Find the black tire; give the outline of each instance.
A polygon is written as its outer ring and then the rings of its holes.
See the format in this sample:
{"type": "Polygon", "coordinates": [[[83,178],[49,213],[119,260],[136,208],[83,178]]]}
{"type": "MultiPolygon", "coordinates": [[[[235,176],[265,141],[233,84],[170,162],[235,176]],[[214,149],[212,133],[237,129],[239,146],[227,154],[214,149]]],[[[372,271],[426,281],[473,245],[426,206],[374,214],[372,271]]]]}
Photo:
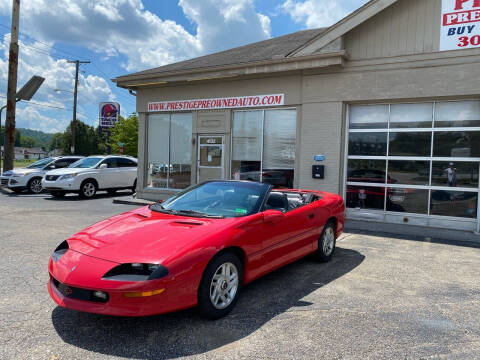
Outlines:
{"type": "Polygon", "coordinates": [[[136,193],[137,181],[137,179],[135,179],[134,183],[131,189],[132,193],[136,193]]]}
{"type": "Polygon", "coordinates": [[[50,193],[53,197],[58,198],[63,198],[65,195],[65,193],[61,191],[51,191],[50,193]]]}
{"type": "Polygon", "coordinates": [[[81,184],[79,193],[80,197],[81,197],[85,199],[90,199],[94,197],[97,191],[97,185],[95,181],[91,180],[86,180],[81,184]]]}
{"type": "Polygon", "coordinates": [[[336,229],[334,221],[329,221],[325,226],[320,237],[318,241],[318,246],[317,255],[320,261],[325,262],[330,261],[335,252],[336,238],[336,229]],[[333,240],[331,239],[333,235],[333,240]]]}
{"type": "Polygon", "coordinates": [[[211,319],[218,319],[227,315],[234,307],[238,299],[241,290],[243,278],[243,265],[239,258],[234,254],[230,252],[225,252],[213,259],[208,265],[204,272],[198,291],[198,306],[202,316],[211,319]],[[217,307],[211,298],[211,288],[212,290],[212,296],[215,296],[215,287],[217,291],[225,286],[225,289],[219,290],[222,292],[231,292],[228,288],[230,283],[225,284],[227,280],[222,278],[217,281],[218,287],[216,288],[213,283],[214,276],[221,270],[222,266],[234,266],[236,269],[236,289],[230,298],[227,297],[229,301],[225,302],[220,298],[217,300],[223,302],[221,304],[217,302],[217,307]]]}
{"type": "Polygon", "coordinates": [[[112,196],[116,194],[117,190],[115,189],[108,189],[107,191],[108,195],[112,196]]]}
{"type": "Polygon", "coordinates": [[[37,177],[33,177],[35,178],[30,179],[27,185],[27,188],[30,193],[35,194],[40,194],[43,190],[43,188],[41,182],[41,178],[37,177]]]}

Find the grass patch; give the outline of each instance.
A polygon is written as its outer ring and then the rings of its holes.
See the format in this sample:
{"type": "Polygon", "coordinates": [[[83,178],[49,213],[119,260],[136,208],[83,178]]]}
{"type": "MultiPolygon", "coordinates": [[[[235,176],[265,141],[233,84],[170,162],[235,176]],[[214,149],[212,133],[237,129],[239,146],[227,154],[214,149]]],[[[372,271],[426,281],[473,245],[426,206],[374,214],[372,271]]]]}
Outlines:
{"type": "Polygon", "coordinates": [[[28,160],[14,160],[14,165],[13,163],[14,168],[20,168],[25,167],[38,160],[32,159],[28,160]]]}

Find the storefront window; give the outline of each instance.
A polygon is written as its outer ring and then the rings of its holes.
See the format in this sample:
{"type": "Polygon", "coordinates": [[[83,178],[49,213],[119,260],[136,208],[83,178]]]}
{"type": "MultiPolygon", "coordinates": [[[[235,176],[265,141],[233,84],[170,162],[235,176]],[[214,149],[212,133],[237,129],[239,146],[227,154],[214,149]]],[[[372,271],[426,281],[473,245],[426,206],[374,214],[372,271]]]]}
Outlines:
{"type": "Polygon", "coordinates": [[[147,187],[159,188],[182,189],[188,187],[191,183],[191,158],[192,116],[189,112],[185,114],[168,114],[150,115],[148,118],[148,154],[147,187]]]}
{"type": "MultiPolygon", "coordinates": [[[[478,196],[480,189],[479,183],[480,161],[480,100],[466,100],[464,101],[450,101],[381,105],[376,106],[350,105],[348,143],[346,185],[345,191],[347,207],[357,209],[380,210],[386,212],[467,218],[476,219],[478,196]]],[[[366,212],[366,216],[370,216],[371,212],[366,212]]],[[[472,223],[472,228],[476,228],[476,224],[472,223]]]]}
{"type": "Polygon", "coordinates": [[[350,129],[369,129],[386,128],[388,125],[389,108],[388,105],[366,105],[364,106],[360,105],[358,106],[351,107],[350,120],[350,129]]]}
{"type": "Polygon", "coordinates": [[[389,156],[430,156],[431,150],[431,139],[432,135],[431,132],[390,132],[389,149],[389,156]]]}
{"type": "Polygon", "coordinates": [[[430,161],[421,161],[399,160],[390,160],[388,163],[388,171],[390,183],[398,184],[419,185],[429,185],[430,161]]]}
{"type": "Polygon", "coordinates": [[[293,187],[295,152],[296,130],[296,109],[287,109],[285,110],[245,111],[234,112],[232,128],[232,178],[237,179],[267,182],[277,187],[293,187]]]}
{"type": "Polygon", "coordinates": [[[356,132],[350,134],[349,141],[349,155],[379,156],[385,156],[387,148],[387,132],[356,132]]]}

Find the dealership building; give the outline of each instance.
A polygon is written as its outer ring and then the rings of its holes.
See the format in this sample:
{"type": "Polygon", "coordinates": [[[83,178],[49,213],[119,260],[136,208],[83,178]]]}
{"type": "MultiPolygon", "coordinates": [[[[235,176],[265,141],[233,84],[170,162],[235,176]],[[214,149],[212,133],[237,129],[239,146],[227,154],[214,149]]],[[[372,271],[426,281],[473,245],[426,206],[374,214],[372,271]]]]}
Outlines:
{"type": "Polygon", "coordinates": [[[116,85],[135,91],[139,116],[138,197],[152,200],[165,198],[195,183],[210,179],[245,179],[267,182],[279,187],[314,189],[342,194],[346,201],[348,218],[380,222],[479,231],[480,116],[480,8],[475,0],[373,0],[330,27],[302,31],[209,55],[115,78],[116,85]]]}

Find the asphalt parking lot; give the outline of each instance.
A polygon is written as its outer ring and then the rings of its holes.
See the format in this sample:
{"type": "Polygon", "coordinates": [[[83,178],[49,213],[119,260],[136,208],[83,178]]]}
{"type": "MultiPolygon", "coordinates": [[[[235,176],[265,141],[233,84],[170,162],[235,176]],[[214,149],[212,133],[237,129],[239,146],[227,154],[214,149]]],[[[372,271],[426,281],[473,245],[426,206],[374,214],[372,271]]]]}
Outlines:
{"type": "Polygon", "coordinates": [[[279,270],[245,287],[237,306],[228,317],[213,322],[199,318],[194,309],[166,315],[143,318],[119,318],[80,313],[57,307],[50,298],[46,290],[48,258],[56,245],[75,232],[96,221],[134,208],[128,205],[112,204],[112,197],[100,196],[93,200],[80,200],[75,195],[58,200],[45,195],[15,195],[0,189],[0,241],[2,256],[0,263],[0,359],[114,359],[118,358],[151,359],[181,358],[216,359],[472,359],[480,359],[480,246],[400,239],[369,234],[347,233],[338,241],[335,258],[328,264],[317,263],[313,258],[306,258],[279,270]]]}

